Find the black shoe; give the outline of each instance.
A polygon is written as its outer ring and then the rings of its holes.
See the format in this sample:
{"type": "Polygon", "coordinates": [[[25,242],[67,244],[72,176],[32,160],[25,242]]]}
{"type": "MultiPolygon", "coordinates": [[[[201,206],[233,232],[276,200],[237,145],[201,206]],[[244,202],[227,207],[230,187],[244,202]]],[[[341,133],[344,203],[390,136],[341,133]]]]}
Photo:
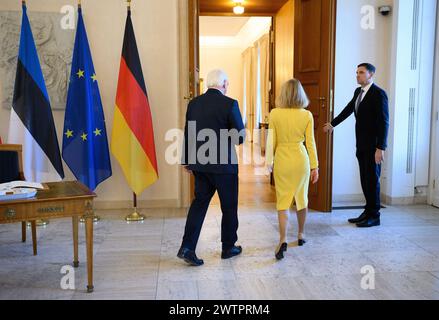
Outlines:
{"type": "Polygon", "coordinates": [[[348,219],[348,222],[351,223],[355,224],[360,223],[367,219],[368,218],[368,214],[367,211],[365,211],[357,218],[348,219]]]}
{"type": "Polygon", "coordinates": [[[357,227],[362,228],[367,228],[371,227],[380,226],[380,218],[378,217],[371,217],[373,218],[369,218],[361,222],[356,224],[357,227]]]}
{"type": "Polygon", "coordinates": [[[196,256],[195,251],[185,248],[181,247],[177,255],[178,258],[182,259],[189,264],[193,266],[200,266],[204,264],[204,261],[196,256]]]}
{"type": "Polygon", "coordinates": [[[282,260],[284,257],[284,252],[288,251],[287,250],[287,246],[288,247],[287,243],[282,243],[282,244],[279,249],[279,250],[275,255],[276,259],[278,260],[282,260]]]}
{"type": "Polygon", "coordinates": [[[304,246],[302,245],[306,244],[306,240],[304,239],[298,239],[298,246],[304,246]]]}
{"type": "Polygon", "coordinates": [[[230,249],[224,250],[223,249],[221,256],[222,259],[228,259],[241,254],[242,252],[242,247],[240,246],[235,246],[230,249]]]}

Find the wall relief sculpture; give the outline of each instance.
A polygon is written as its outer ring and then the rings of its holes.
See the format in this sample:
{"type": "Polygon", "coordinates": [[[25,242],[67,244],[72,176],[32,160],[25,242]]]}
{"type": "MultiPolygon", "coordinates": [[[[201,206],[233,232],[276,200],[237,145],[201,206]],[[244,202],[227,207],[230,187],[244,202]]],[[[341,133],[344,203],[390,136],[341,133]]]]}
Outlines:
{"type": "MultiPolygon", "coordinates": [[[[67,96],[67,90],[72,58],[74,41],[75,30],[67,29],[62,29],[60,22],[63,15],[61,13],[31,12],[28,11],[28,14],[34,38],[52,109],[65,109],[67,96]]],[[[10,109],[12,105],[13,93],[15,81],[21,24],[22,13],[18,11],[2,11],[0,14],[0,75],[1,103],[3,107],[10,109]]]]}

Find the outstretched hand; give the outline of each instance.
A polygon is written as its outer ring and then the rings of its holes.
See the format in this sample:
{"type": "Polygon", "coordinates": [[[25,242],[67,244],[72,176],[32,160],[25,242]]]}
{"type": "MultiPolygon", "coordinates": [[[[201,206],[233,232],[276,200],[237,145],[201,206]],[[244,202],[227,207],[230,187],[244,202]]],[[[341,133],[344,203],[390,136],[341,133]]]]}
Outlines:
{"type": "Polygon", "coordinates": [[[332,133],[334,129],[334,127],[330,124],[332,123],[326,123],[323,128],[323,131],[326,133],[332,133]]]}

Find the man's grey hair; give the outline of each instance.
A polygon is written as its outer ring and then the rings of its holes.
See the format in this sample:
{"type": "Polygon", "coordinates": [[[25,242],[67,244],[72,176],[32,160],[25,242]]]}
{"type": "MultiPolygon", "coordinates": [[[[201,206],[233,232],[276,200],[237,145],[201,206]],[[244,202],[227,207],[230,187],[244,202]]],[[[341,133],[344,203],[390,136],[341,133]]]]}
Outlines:
{"type": "Polygon", "coordinates": [[[210,71],[207,76],[207,86],[208,88],[221,87],[223,86],[225,81],[227,80],[228,82],[228,77],[226,73],[222,70],[220,69],[217,69],[210,71]]]}

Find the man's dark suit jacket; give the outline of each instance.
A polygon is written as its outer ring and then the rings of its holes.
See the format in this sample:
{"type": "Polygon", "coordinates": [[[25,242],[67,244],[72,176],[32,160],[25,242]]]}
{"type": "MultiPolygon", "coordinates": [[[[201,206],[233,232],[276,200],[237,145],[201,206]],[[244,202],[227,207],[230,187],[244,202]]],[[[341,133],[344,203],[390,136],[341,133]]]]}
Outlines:
{"type": "Polygon", "coordinates": [[[188,165],[189,170],[194,171],[219,174],[238,174],[238,164],[235,145],[244,143],[245,137],[245,133],[244,126],[238,104],[238,102],[222,94],[219,90],[213,89],[209,89],[206,93],[192,100],[189,104],[186,116],[185,135],[185,141],[183,149],[182,165],[188,165]],[[241,133],[237,139],[226,138],[226,142],[221,147],[220,138],[222,129],[224,134],[229,130],[233,130],[237,133],[241,133]],[[216,134],[216,141],[209,141],[211,138],[204,136],[202,130],[209,129],[216,134]],[[199,152],[211,158],[206,164],[197,156],[200,148],[204,148],[199,152]],[[195,122],[196,126],[196,130],[191,132],[189,128],[189,122],[195,122]],[[207,149],[206,145],[216,146],[216,150],[207,149]],[[223,161],[221,161],[221,153],[223,156],[223,161]],[[202,137],[198,136],[201,132],[202,137]],[[195,141],[199,139],[204,141],[195,141]]]}
{"type": "Polygon", "coordinates": [[[357,150],[362,151],[371,151],[377,149],[386,150],[387,146],[387,142],[389,125],[389,117],[388,98],[386,92],[373,83],[372,85],[360,104],[358,110],[358,115],[355,111],[355,104],[362,88],[357,88],[353,98],[341,113],[330,123],[334,128],[341,123],[353,113],[356,115],[356,134],[357,150]]]}

